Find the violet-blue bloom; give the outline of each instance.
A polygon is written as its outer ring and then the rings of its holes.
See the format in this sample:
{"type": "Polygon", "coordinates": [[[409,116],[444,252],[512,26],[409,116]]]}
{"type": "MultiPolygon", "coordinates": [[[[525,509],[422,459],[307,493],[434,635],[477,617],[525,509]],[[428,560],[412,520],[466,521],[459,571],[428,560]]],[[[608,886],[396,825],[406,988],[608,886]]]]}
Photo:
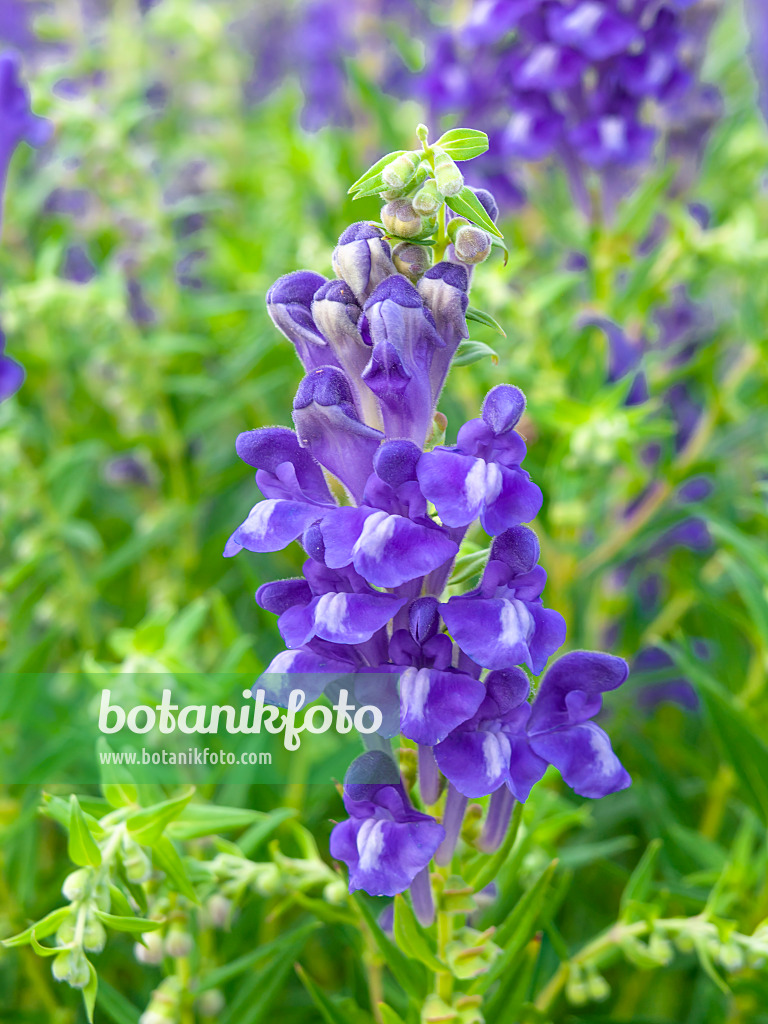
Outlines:
{"type": "Polygon", "coordinates": [[[4,332],[0,328],[0,403],[17,392],[24,381],[25,372],[22,366],[13,359],[5,354],[5,345],[6,341],[4,332]]]}
{"type": "Polygon", "coordinates": [[[24,141],[35,147],[41,146],[50,138],[52,127],[49,121],[33,114],[31,110],[29,93],[20,76],[20,60],[17,54],[10,52],[0,53],[0,226],[2,221],[2,203],[8,169],[13,153],[19,144],[24,141]]]}

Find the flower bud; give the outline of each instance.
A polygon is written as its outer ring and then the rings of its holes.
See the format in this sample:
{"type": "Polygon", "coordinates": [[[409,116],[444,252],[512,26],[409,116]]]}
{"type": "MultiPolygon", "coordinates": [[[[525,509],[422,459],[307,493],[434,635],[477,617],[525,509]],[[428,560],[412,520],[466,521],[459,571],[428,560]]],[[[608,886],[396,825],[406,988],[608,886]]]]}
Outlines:
{"type": "Polygon", "coordinates": [[[403,238],[411,238],[416,237],[424,231],[424,222],[422,216],[415,211],[411,203],[406,200],[396,200],[387,204],[381,211],[381,219],[384,226],[390,234],[403,238]]]}
{"type": "Polygon", "coordinates": [[[171,922],[166,935],[164,946],[166,954],[170,957],[175,958],[184,958],[191,954],[193,947],[193,942],[192,937],[186,927],[187,921],[182,918],[171,922]]]}
{"type": "Polygon", "coordinates": [[[139,1020],[139,1024],[166,1024],[170,1021],[177,1021],[181,993],[177,977],[170,977],[163,980],[158,987],[152,994],[148,1007],[139,1020]]]}
{"type": "Polygon", "coordinates": [[[211,923],[212,927],[222,930],[228,928],[230,923],[233,907],[232,901],[219,893],[215,893],[205,904],[205,908],[211,923]]]}
{"type": "Polygon", "coordinates": [[[58,981],[65,981],[73,988],[83,988],[87,985],[90,978],[90,971],[87,960],[80,949],[74,950],[64,950],[55,957],[52,964],[52,975],[58,981]]]}
{"type": "Polygon", "coordinates": [[[207,1018],[211,1018],[219,1016],[223,1011],[226,1005],[226,1001],[222,992],[217,989],[210,989],[201,995],[197,1002],[197,1006],[200,1016],[207,1018]]]}
{"type": "Polygon", "coordinates": [[[159,931],[154,931],[143,934],[145,944],[137,943],[134,946],[134,956],[138,962],[147,965],[157,965],[162,962],[164,954],[162,937],[159,931]]]}
{"type": "Polygon", "coordinates": [[[261,895],[268,896],[279,893],[283,887],[282,881],[278,867],[274,864],[264,864],[256,882],[256,889],[261,895]]]}
{"type": "Polygon", "coordinates": [[[74,938],[76,927],[77,914],[73,911],[62,923],[59,927],[56,933],[56,944],[63,946],[70,944],[74,938]]]}
{"type": "Polygon", "coordinates": [[[429,216],[435,214],[443,204],[444,198],[438,189],[435,181],[430,179],[423,186],[416,194],[412,201],[413,208],[418,213],[425,216],[429,216]]]}
{"type": "Polygon", "coordinates": [[[83,935],[83,946],[87,951],[97,953],[102,951],[106,943],[107,935],[105,928],[102,924],[95,916],[89,914],[89,918],[86,924],[83,935]]]}
{"type": "Polygon", "coordinates": [[[459,226],[455,233],[454,246],[456,257],[460,262],[471,265],[475,265],[484,262],[491,253],[492,247],[490,235],[475,225],[468,224],[459,226]]]}
{"type": "Polygon", "coordinates": [[[589,1001],[590,995],[584,977],[583,969],[578,965],[572,962],[565,990],[566,999],[573,1005],[578,1006],[583,1005],[589,1001]]]}
{"type": "Polygon", "coordinates": [[[425,246],[406,242],[400,242],[394,247],[392,256],[394,265],[398,271],[413,281],[420,279],[432,265],[430,250],[425,246]]]}
{"type": "Polygon", "coordinates": [[[381,174],[385,183],[393,189],[400,189],[409,183],[413,177],[421,161],[420,156],[414,152],[408,152],[402,154],[385,167],[381,174]]]}
{"type": "Polygon", "coordinates": [[[70,874],[66,877],[62,886],[62,893],[68,901],[73,902],[80,899],[85,895],[92,873],[89,868],[80,868],[70,874]]]}
{"type": "Polygon", "coordinates": [[[593,968],[587,970],[586,981],[586,988],[590,1000],[598,1002],[602,1002],[610,996],[610,987],[605,978],[593,968]]]}
{"type": "Polygon", "coordinates": [[[391,257],[391,251],[388,242],[383,238],[381,229],[366,222],[359,222],[350,226],[343,232],[333,253],[332,262],[334,272],[349,285],[358,303],[363,304],[380,283],[395,272],[391,257]]]}
{"type": "Polygon", "coordinates": [[[323,899],[328,903],[332,905],[339,905],[345,902],[347,895],[347,884],[341,879],[335,879],[327,884],[323,891],[323,899]]]}
{"type": "Polygon", "coordinates": [[[435,179],[438,191],[444,196],[448,197],[458,194],[464,186],[463,176],[457,165],[448,154],[441,150],[435,150],[435,179]]]}
{"type": "Polygon", "coordinates": [[[736,971],[742,969],[745,964],[745,956],[743,948],[735,942],[727,942],[720,947],[718,954],[719,961],[724,968],[729,971],[736,971]]]}
{"type": "Polygon", "coordinates": [[[691,936],[685,933],[681,932],[674,937],[674,944],[681,953],[689,953],[694,951],[694,942],[691,936]]]}
{"type": "Polygon", "coordinates": [[[648,953],[662,966],[666,966],[671,962],[674,956],[674,951],[672,945],[668,940],[658,933],[654,932],[651,936],[648,943],[648,953]]]}
{"type": "Polygon", "coordinates": [[[143,849],[134,841],[127,836],[123,838],[121,858],[128,880],[139,885],[150,877],[152,868],[150,859],[143,849]]]}

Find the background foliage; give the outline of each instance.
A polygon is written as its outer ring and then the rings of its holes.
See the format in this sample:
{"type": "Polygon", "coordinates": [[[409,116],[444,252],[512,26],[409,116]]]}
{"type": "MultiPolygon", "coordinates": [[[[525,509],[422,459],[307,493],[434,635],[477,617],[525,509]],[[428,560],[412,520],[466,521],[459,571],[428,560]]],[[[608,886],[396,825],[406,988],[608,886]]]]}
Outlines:
{"type": "MultiPolygon", "coordinates": [[[[495,256],[477,277],[472,301],[505,326],[505,339],[478,325],[473,335],[498,354],[452,372],[443,404],[451,431],[476,411],[489,385],[516,383],[527,393],[528,468],[546,496],[536,527],[549,577],[548,600],[569,622],[568,647],[606,648],[639,663],[610,704],[614,745],[636,781],[630,790],[596,803],[578,799],[549,775],[527,804],[515,852],[499,873],[497,900],[474,915],[479,927],[501,926],[514,956],[487,1018],[537,1000],[519,1019],[710,1024],[767,1020],[768,986],[759,948],[734,945],[730,931],[749,936],[768,915],[768,760],[765,676],[768,663],[766,456],[768,277],[768,135],[755,104],[739,4],[731,4],[719,20],[705,73],[725,95],[725,113],[711,137],[699,178],[688,194],[670,197],[665,167],[652,170],[612,223],[585,223],[556,169],[530,171],[530,203],[505,218],[509,264],[495,256]],[[643,339],[648,401],[626,405],[634,373],[611,383],[605,331],[585,323],[594,316],[612,318],[632,338],[643,339]],[[632,944],[657,917],[699,921],[663,956],[632,944]],[[696,306],[696,327],[666,349],[660,317],[684,292],[696,306]],[[672,390],[682,384],[700,411],[683,439],[672,390]],[[585,980],[571,967],[569,1002],[561,994],[570,957],[590,966],[585,980]],[[624,923],[594,952],[588,945],[618,918],[624,923]],[[693,202],[709,209],[709,227],[689,212],[693,202]],[[593,965],[605,973],[610,996],[594,981],[593,965]]],[[[352,205],[346,187],[380,153],[410,144],[419,105],[377,95],[370,64],[349,65],[352,128],[306,133],[298,122],[304,97],[291,78],[257,102],[249,100],[254,22],[271,14],[234,1],[164,0],[144,13],[127,0],[102,13],[64,1],[38,18],[45,45],[26,62],[36,110],[55,124],[55,140],[41,152],[18,152],[9,181],[0,258],[0,320],[28,378],[18,396],[0,407],[0,647],[7,683],[0,693],[2,747],[24,749],[25,721],[44,712],[22,673],[87,671],[100,690],[103,671],[130,672],[258,672],[280,645],[274,621],[251,600],[260,581],[297,572],[300,551],[223,561],[222,544],[254,494],[251,476],[233,454],[238,431],[288,421],[288,399],[300,376],[294,354],[266,317],[264,293],[276,276],[302,265],[329,274],[332,245],[348,222],[378,213],[373,199],[352,205]]],[[[376,903],[344,902],[326,855],[331,820],[342,813],[337,794],[297,779],[287,788],[210,786],[207,827],[187,808],[168,835],[188,861],[184,881],[150,891],[149,913],[177,913],[178,928],[195,936],[189,956],[143,966],[132,955],[133,936],[114,934],[99,957],[98,1019],[135,1024],[164,975],[197,982],[200,998],[181,1023],[212,1009],[223,1024],[257,1024],[278,1004],[285,1021],[363,1021],[380,997],[409,1021],[405,966],[377,944],[376,903]],[[233,901],[217,918],[212,896],[233,901]],[[257,868],[215,862],[229,855],[257,868]]],[[[1,933],[11,935],[61,904],[69,819],[50,796],[41,816],[39,790],[8,786],[0,791],[1,933]]],[[[0,1016],[12,1021],[79,1021],[84,1014],[79,994],[53,982],[45,962],[27,947],[0,951],[0,1016]]],[[[81,801],[98,818],[109,812],[94,790],[81,801]]]]}

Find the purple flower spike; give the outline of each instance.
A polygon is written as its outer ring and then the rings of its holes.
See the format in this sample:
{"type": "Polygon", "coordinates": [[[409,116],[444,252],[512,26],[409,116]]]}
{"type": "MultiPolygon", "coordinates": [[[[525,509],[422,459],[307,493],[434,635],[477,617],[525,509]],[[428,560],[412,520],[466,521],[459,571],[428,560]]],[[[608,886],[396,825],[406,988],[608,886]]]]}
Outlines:
{"type": "Polygon", "coordinates": [[[359,222],[347,228],[341,236],[332,258],[334,272],[347,283],[358,303],[362,306],[381,282],[391,275],[397,274],[392,262],[390,246],[384,238],[381,229],[367,222],[359,222]]]}
{"type": "Polygon", "coordinates": [[[291,273],[279,279],[268,291],[266,299],[268,313],[277,327],[294,345],[300,360],[307,371],[335,362],[335,354],[314,321],[312,314],[312,304],[315,293],[329,282],[322,275],[306,270],[291,273]]]}
{"type": "Polygon", "coordinates": [[[22,366],[4,353],[5,345],[5,334],[0,329],[0,403],[17,392],[25,379],[25,372],[22,366]]]}
{"type": "Polygon", "coordinates": [[[372,895],[393,896],[406,890],[429,863],[445,835],[444,829],[430,816],[417,811],[411,806],[401,781],[379,781],[397,773],[389,757],[381,752],[371,751],[361,756],[351,767],[345,780],[344,803],[350,818],[336,825],[331,836],[330,851],[332,856],[346,863],[349,869],[349,891],[362,889],[372,895]]]}
{"type": "Polygon", "coordinates": [[[331,366],[323,366],[310,373],[300,385],[294,400],[293,415],[301,445],[309,450],[314,458],[344,483],[356,500],[360,500],[367,480],[373,468],[373,455],[383,438],[381,432],[362,423],[359,417],[350,383],[342,370],[331,366]]]}
{"type": "Polygon", "coordinates": [[[751,35],[749,51],[758,85],[758,100],[764,117],[768,122],[768,20],[765,9],[764,0],[747,0],[746,5],[747,22],[751,35]]]}

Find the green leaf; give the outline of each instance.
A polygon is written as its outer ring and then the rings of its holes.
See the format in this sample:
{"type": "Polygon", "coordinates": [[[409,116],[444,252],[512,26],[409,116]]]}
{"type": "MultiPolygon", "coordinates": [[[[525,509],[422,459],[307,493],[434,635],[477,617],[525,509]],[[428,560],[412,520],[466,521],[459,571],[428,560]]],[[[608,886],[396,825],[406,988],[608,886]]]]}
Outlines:
{"type": "Polygon", "coordinates": [[[113,930],[138,935],[157,930],[163,927],[164,922],[145,919],[133,916],[118,916],[98,910],[94,911],[101,922],[113,930]]]}
{"type": "Polygon", "coordinates": [[[390,970],[395,978],[407,993],[418,1001],[422,1001],[426,992],[426,982],[424,973],[420,967],[406,956],[388,937],[381,928],[378,922],[363,898],[357,893],[353,893],[352,900],[357,907],[377,946],[384,957],[390,970]]]}
{"type": "Polygon", "coordinates": [[[273,962],[281,960],[286,949],[295,949],[299,942],[305,943],[309,936],[320,927],[319,922],[311,922],[291,932],[255,949],[241,957],[211,971],[203,976],[195,990],[200,993],[220,986],[247,971],[251,971],[268,962],[273,962]]]}
{"type": "Polygon", "coordinates": [[[448,153],[454,160],[463,161],[472,159],[486,152],[490,148],[487,133],[473,129],[457,128],[446,132],[434,145],[448,153]]]}
{"type": "Polygon", "coordinates": [[[453,211],[480,226],[491,234],[500,238],[504,237],[501,232],[491,219],[473,191],[466,184],[457,195],[446,197],[446,203],[453,211]]]}
{"type": "Polygon", "coordinates": [[[426,934],[419,924],[412,910],[402,895],[396,895],[394,902],[394,935],[397,945],[404,954],[419,961],[433,971],[440,972],[445,972],[446,968],[436,957],[431,943],[426,934]]]}
{"type": "Polygon", "coordinates": [[[17,946],[28,945],[31,941],[33,931],[38,938],[43,938],[53,934],[72,912],[70,905],[56,909],[34,924],[16,935],[0,940],[0,944],[8,948],[17,946]]]}
{"type": "Polygon", "coordinates": [[[473,307],[468,307],[465,315],[467,320],[476,322],[484,325],[490,328],[503,337],[507,337],[506,333],[496,320],[486,313],[473,307]]]}
{"type": "Polygon", "coordinates": [[[479,341],[467,340],[460,343],[451,365],[458,366],[470,365],[484,358],[492,358],[495,363],[498,363],[499,356],[497,352],[488,345],[479,341]]]}
{"type": "Polygon", "coordinates": [[[380,194],[381,192],[388,191],[391,187],[386,183],[380,174],[368,180],[356,193],[353,197],[354,200],[357,200],[380,194]]]}
{"type": "Polygon", "coordinates": [[[72,793],[70,800],[69,834],[68,845],[68,855],[72,862],[83,867],[100,865],[102,861],[101,852],[91,833],[76,796],[72,793]]]}
{"type": "Polygon", "coordinates": [[[154,843],[152,849],[152,858],[154,865],[163,871],[179,892],[196,904],[200,902],[190,881],[183,863],[169,837],[163,836],[154,843]]]}
{"type": "Polygon", "coordinates": [[[138,1024],[142,1011],[136,1007],[123,995],[102,979],[98,989],[96,999],[98,1007],[116,1024],[138,1024]]]}
{"type": "Polygon", "coordinates": [[[632,873],[623,891],[620,902],[621,913],[624,913],[630,902],[644,902],[648,895],[659,854],[663,844],[661,839],[655,839],[650,842],[632,873]]]}
{"type": "Polygon", "coordinates": [[[523,804],[516,801],[511,821],[504,840],[500,847],[493,855],[485,861],[476,874],[469,879],[475,893],[480,892],[495,879],[501,867],[507,860],[517,839],[520,823],[522,819],[523,804]]]}
{"type": "Polygon", "coordinates": [[[126,818],[126,825],[133,839],[141,844],[153,846],[162,835],[167,825],[172,821],[178,818],[195,793],[195,787],[190,787],[186,792],[177,797],[134,812],[126,818]]]}
{"type": "Polygon", "coordinates": [[[449,580],[449,586],[457,585],[466,581],[481,573],[488,559],[489,553],[489,549],[485,548],[478,551],[470,552],[459,556],[456,560],[452,574],[449,580]]]}
{"type": "Polygon", "coordinates": [[[360,1010],[356,1009],[354,1017],[350,1016],[335,1003],[331,1001],[307,973],[298,962],[295,966],[296,972],[318,1011],[322,1019],[327,1024],[360,1024],[369,1017],[360,1010]]]}
{"type": "Polygon", "coordinates": [[[372,178],[381,176],[381,173],[386,166],[400,156],[407,152],[409,152],[405,150],[391,152],[382,157],[375,163],[362,175],[357,180],[348,190],[349,195],[357,191],[372,178]]]}
{"type": "Polygon", "coordinates": [[[405,1024],[402,1018],[390,1007],[386,1003],[379,1002],[377,1005],[383,1024],[405,1024]]]}
{"type": "Polygon", "coordinates": [[[287,820],[296,816],[296,810],[291,808],[280,808],[270,812],[262,821],[255,824],[242,836],[238,840],[237,844],[239,848],[246,857],[250,857],[269,836],[287,820]]]}
{"type": "Polygon", "coordinates": [[[269,1015],[273,1005],[285,985],[295,960],[305,945],[307,935],[301,935],[277,957],[270,960],[261,970],[255,971],[239,984],[236,990],[237,993],[218,1020],[218,1024],[261,1024],[269,1015]]]}
{"type": "Polygon", "coordinates": [[[64,947],[48,947],[44,946],[36,939],[34,928],[31,937],[31,944],[38,956],[45,957],[49,957],[58,955],[64,947]]]}
{"type": "Polygon", "coordinates": [[[173,822],[168,825],[165,833],[172,839],[187,840],[215,834],[220,832],[249,827],[258,822],[268,821],[271,816],[267,813],[247,808],[230,807],[205,804],[188,804],[173,822]]]}
{"type": "MultiPolygon", "coordinates": [[[[40,812],[58,823],[68,830],[70,822],[70,804],[61,798],[44,792],[42,793],[43,803],[40,808],[40,812]]],[[[105,838],[107,833],[102,827],[97,819],[90,814],[84,811],[84,817],[92,834],[99,840],[105,838]]]]}
{"type": "Polygon", "coordinates": [[[122,890],[113,884],[109,884],[109,889],[112,909],[118,911],[120,916],[124,916],[128,917],[132,916],[133,912],[129,902],[122,890]]]}
{"type": "Polygon", "coordinates": [[[95,969],[90,961],[86,960],[89,968],[90,975],[89,980],[83,991],[83,999],[87,1017],[89,1024],[93,1024],[93,1018],[98,988],[98,977],[95,969]]]}

